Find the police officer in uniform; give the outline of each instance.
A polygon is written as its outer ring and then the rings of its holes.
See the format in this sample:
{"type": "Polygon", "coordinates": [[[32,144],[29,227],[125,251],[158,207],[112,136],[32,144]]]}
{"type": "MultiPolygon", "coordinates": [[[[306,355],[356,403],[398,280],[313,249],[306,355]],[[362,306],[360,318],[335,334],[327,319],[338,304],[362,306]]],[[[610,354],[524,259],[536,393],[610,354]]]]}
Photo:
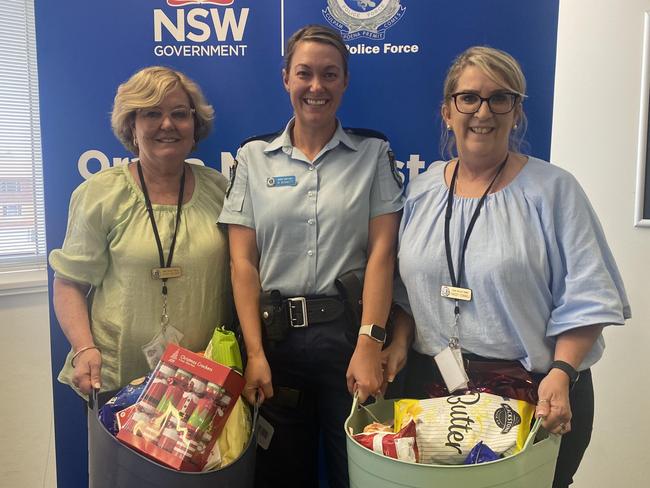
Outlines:
{"type": "Polygon", "coordinates": [[[337,31],[312,24],[294,33],[287,43],[283,80],[295,114],[281,133],[250,139],[240,147],[231,175],[231,183],[219,223],[228,224],[234,297],[247,351],[245,396],[253,403],[257,395],[264,401],[261,413],[270,425],[259,435],[268,448],[258,450],[257,487],[309,487],[318,485],[318,445],[322,436],[330,487],[348,487],[347,461],[343,425],[351,406],[351,394],[357,391],[361,401],[378,391],[382,382],[381,353],[390,306],[397,233],[402,202],[402,184],[386,139],[378,132],[343,128],[335,116],[348,83],[347,49],[337,31]],[[363,308],[357,316],[354,307],[362,297],[363,308]],[[355,296],[355,279],[359,286],[359,296],[355,296]]]}

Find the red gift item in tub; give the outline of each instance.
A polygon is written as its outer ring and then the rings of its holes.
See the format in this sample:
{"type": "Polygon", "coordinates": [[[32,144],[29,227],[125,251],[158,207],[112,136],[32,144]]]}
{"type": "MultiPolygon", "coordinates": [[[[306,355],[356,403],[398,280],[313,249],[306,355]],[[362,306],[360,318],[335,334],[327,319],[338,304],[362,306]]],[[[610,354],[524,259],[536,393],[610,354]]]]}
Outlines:
{"type": "Polygon", "coordinates": [[[412,419],[407,425],[398,432],[394,433],[385,429],[374,427],[365,432],[353,435],[353,437],[358,443],[375,452],[396,459],[412,462],[418,462],[419,458],[416,440],[416,427],[415,423],[412,419]]]}
{"type": "Polygon", "coordinates": [[[165,351],[147,387],[136,404],[120,418],[122,427],[116,436],[119,440],[145,455],[171,468],[184,471],[201,471],[231,411],[245,384],[243,377],[238,372],[171,343],[165,351]]]}

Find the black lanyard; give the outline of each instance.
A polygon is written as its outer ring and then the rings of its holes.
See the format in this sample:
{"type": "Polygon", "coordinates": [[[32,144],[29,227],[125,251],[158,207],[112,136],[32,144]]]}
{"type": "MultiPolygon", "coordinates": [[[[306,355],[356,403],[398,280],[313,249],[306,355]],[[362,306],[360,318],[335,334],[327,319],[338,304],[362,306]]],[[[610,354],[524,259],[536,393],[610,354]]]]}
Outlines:
{"type": "MultiPolygon", "coordinates": [[[[450,237],[449,236],[449,224],[451,219],[453,207],[453,203],[458,171],[460,164],[460,158],[458,161],[454,170],[448,194],[445,218],[445,226],[444,230],[446,258],[453,287],[460,287],[464,270],[465,253],[470,236],[481,209],[488,194],[500,173],[506,165],[509,155],[507,154],[478,203],[471,218],[463,239],[462,245],[459,257],[458,271],[458,275],[456,275],[452,258],[450,237]]],[[[454,311],[456,316],[460,313],[459,307],[457,299],[454,311]]]]}
{"type": "MultiPolygon", "coordinates": [[[[142,167],[138,160],[137,165],[138,173],[142,189],[144,195],[146,208],[149,216],[157,246],[158,250],[160,266],[162,268],[169,268],[172,262],[181,215],[185,180],[185,165],[183,165],[183,172],[181,177],[176,214],[176,219],[174,231],[166,264],[164,257],[164,253],[154,215],[151,201],[149,197],[143,174],[142,167]]],[[[167,295],[167,285],[166,287],[167,278],[162,278],[162,291],[163,295],[167,295]]]]}

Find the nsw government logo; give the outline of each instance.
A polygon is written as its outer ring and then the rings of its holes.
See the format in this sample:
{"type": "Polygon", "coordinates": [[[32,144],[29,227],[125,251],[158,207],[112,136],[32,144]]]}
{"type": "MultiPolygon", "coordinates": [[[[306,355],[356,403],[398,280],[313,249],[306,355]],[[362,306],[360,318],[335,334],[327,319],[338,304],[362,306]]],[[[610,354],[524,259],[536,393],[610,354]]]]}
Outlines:
{"type": "Polygon", "coordinates": [[[248,45],[243,43],[249,12],[249,7],[239,8],[233,5],[235,0],[166,0],[167,8],[157,8],[153,10],[153,24],[154,54],[159,57],[197,57],[201,56],[234,57],[242,57],[246,55],[248,45]]]}
{"type": "Polygon", "coordinates": [[[327,0],[328,7],[323,11],[324,18],[333,26],[340,31],[344,40],[348,41],[363,37],[375,40],[383,40],[385,36],[385,31],[399,21],[407,8],[400,5],[400,0],[327,0]]]}

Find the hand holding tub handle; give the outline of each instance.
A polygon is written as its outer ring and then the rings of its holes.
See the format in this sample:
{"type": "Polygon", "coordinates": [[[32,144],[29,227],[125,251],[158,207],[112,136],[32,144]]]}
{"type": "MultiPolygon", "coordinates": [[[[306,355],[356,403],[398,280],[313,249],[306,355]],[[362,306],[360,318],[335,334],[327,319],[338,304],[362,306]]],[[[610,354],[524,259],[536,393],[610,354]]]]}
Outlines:
{"type": "Polygon", "coordinates": [[[350,361],[346,375],[348,390],[351,394],[358,394],[359,402],[362,403],[370,396],[375,396],[380,390],[383,378],[381,367],[381,344],[366,336],[359,336],[355,350],[350,361]]]}
{"type": "Polygon", "coordinates": [[[248,360],[245,372],[246,386],[244,387],[243,394],[247,401],[252,405],[261,404],[267,399],[272,398],[274,394],[272,383],[271,369],[263,352],[248,355],[248,360]]]}
{"type": "Polygon", "coordinates": [[[94,345],[78,348],[71,359],[71,364],[74,369],[74,373],[72,381],[75,386],[84,394],[90,394],[93,389],[101,389],[101,374],[102,358],[100,349],[94,345]]]}
{"type": "Polygon", "coordinates": [[[569,393],[572,386],[578,380],[579,376],[576,370],[584,359],[601,333],[604,326],[598,324],[571,329],[557,336],[555,351],[555,361],[551,364],[551,368],[547,375],[540,383],[538,394],[539,399],[536,411],[536,417],[543,418],[543,425],[546,430],[558,434],[567,434],[571,429],[572,412],[570,405],[569,393]]]}
{"type": "Polygon", "coordinates": [[[548,431],[557,434],[567,434],[571,429],[571,422],[572,414],[569,399],[569,384],[568,377],[561,371],[552,369],[549,373],[540,383],[538,391],[539,398],[535,414],[536,418],[542,418],[542,425],[548,431]]]}
{"type": "Polygon", "coordinates": [[[88,305],[88,295],[91,289],[90,285],[76,282],[63,278],[55,276],[53,287],[53,293],[54,307],[57,318],[66,337],[72,346],[74,353],[71,359],[71,365],[74,369],[71,380],[74,386],[78,388],[80,392],[86,395],[90,394],[92,388],[99,389],[101,385],[101,375],[102,357],[101,352],[94,342],[90,327],[88,305]]]}
{"type": "MultiPolygon", "coordinates": [[[[386,324],[392,301],[392,287],[396,248],[396,240],[400,217],[398,213],[391,213],[375,217],[370,220],[368,236],[368,258],[363,285],[362,300],[363,307],[361,320],[361,324],[386,324]]],[[[360,335],[357,340],[356,346],[348,367],[346,375],[348,390],[353,394],[358,388],[359,394],[359,400],[362,404],[369,395],[379,394],[383,382],[381,349],[384,344],[367,335],[360,335]]]]}

